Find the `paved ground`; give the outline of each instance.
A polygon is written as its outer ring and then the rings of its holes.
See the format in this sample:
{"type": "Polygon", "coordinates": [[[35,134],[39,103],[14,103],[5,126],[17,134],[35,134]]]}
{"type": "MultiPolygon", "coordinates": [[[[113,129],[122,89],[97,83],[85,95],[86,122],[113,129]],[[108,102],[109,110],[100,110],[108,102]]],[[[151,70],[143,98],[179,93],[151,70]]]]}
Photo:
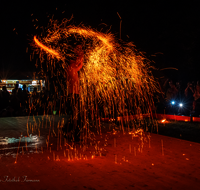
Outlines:
{"type": "MultiPolygon", "coordinates": [[[[45,142],[49,133],[49,125],[56,130],[58,125],[64,120],[64,125],[67,121],[67,116],[60,116],[56,115],[56,116],[51,115],[49,116],[37,116],[33,117],[33,116],[27,117],[29,116],[21,117],[10,117],[0,118],[0,156],[5,155],[11,155],[15,156],[18,145],[20,140],[21,146],[35,147],[37,144],[38,148],[45,145],[45,142]],[[27,145],[24,144],[27,142],[27,145]]],[[[159,134],[177,138],[181,139],[195,142],[200,143],[200,123],[182,122],[166,121],[166,123],[158,122],[158,132],[159,134]]],[[[104,122],[104,127],[109,124],[104,122]]]]}
{"type": "MultiPolygon", "coordinates": [[[[0,189],[75,189],[93,190],[102,189],[143,189],[147,190],[160,189],[164,190],[173,189],[189,190],[188,189],[198,190],[200,186],[200,175],[199,171],[200,167],[199,159],[200,155],[200,144],[161,135],[139,132],[136,131],[131,133],[120,131],[116,127],[108,126],[112,124],[102,124],[102,133],[96,134],[90,133],[87,143],[66,143],[62,136],[59,139],[56,117],[53,123],[53,118],[42,118],[39,117],[32,120],[28,119],[28,132],[34,136],[38,135],[36,139],[29,139],[31,144],[37,145],[37,147],[26,148],[23,143],[17,143],[16,149],[19,150],[17,156],[4,156],[0,157],[0,189]],[[43,140],[40,138],[44,136],[44,145],[42,150],[38,148],[38,143],[43,140]],[[50,130],[49,147],[45,143],[50,130]],[[38,133],[40,129],[40,137],[38,133]],[[34,122],[39,119],[39,122],[34,122]]],[[[6,118],[10,120],[10,126],[17,130],[18,129],[27,133],[26,117],[24,122],[17,118],[6,118]],[[14,124],[13,121],[20,121],[14,124]]],[[[16,135],[15,133],[8,133],[9,127],[3,132],[11,136],[16,135]]],[[[20,142],[16,136],[15,140],[20,142]]]]}
{"type": "Polygon", "coordinates": [[[194,142],[200,143],[200,124],[198,121],[197,123],[193,122],[174,121],[168,121],[165,123],[159,122],[158,127],[158,134],[167,136],[174,137],[180,139],[189,141],[194,142]]]}
{"type": "Polygon", "coordinates": [[[33,147],[38,146],[38,148],[44,145],[48,132],[50,124],[53,127],[57,127],[59,121],[61,124],[61,122],[64,117],[64,123],[66,123],[68,117],[64,116],[55,116],[49,115],[51,116],[40,116],[32,117],[34,116],[27,117],[29,116],[21,117],[8,117],[0,118],[0,157],[4,155],[10,155],[15,156],[16,154],[16,150],[18,147],[19,141],[24,148],[29,147],[33,147]]]}
{"type": "Polygon", "coordinates": [[[26,135],[27,129],[27,124],[28,124],[30,128],[30,122],[33,126],[34,124],[34,123],[39,121],[42,123],[43,120],[43,125],[45,128],[46,122],[52,121],[51,122],[53,125],[53,118],[55,126],[60,120],[61,122],[62,118],[64,118],[66,123],[67,117],[65,116],[61,116],[59,117],[58,115],[54,116],[50,115],[48,116],[38,116],[32,117],[34,116],[12,117],[8,117],[0,118],[0,136],[3,137],[13,137],[15,138],[20,136],[21,134],[26,135]]]}

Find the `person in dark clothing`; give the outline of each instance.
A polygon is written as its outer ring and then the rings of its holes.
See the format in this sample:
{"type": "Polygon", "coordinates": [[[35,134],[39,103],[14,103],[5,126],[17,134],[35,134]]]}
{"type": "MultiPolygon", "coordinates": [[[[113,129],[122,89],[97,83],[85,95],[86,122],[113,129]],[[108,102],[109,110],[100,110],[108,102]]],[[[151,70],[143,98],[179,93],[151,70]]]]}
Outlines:
{"type": "Polygon", "coordinates": [[[23,105],[24,103],[23,95],[22,90],[21,88],[18,88],[17,96],[19,100],[20,106],[19,110],[18,111],[18,115],[22,115],[22,113],[24,109],[23,105]]]}
{"type": "Polygon", "coordinates": [[[200,114],[200,84],[198,80],[195,89],[194,87],[194,91],[193,98],[194,96],[193,107],[193,111],[195,116],[199,116],[200,114]]]}
{"type": "Polygon", "coordinates": [[[17,116],[18,114],[18,113],[20,106],[20,101],[17,95],[16,90],[17,89],[13,89],[12,92],[12,94],[10,98],[10,110],[11,116],[17,116]]]}
{"type": "Polygon", "coordinates": [[[34,87],[34,89],[32,95],[32,102],[31,100],[32,104],[31,108],[32,110],[32,112],[35,116],[38,112],[39,100],[39,93],[37,91],[37,87],[34,87]]]}
{"type": "Polygon", "coordinates": [[[25,107],[23,108],[27,111],[25,112],[29,111],[27,110],[29,107],[29,101],[30,95],[29,97],[29,92],[30,91],[26,90],[26,86],[24,83],[22,92],[23,100],[23,105],[21,105],[25,107]]]}
{"type": "Polygon", "coordinates": [[[1,105],[2,107],[2,90],[0,90],[0,113],[2,109],[1,105]]]}
{"type": "Polygon", "coordinates": [[[17,94],[18,92],[19,84],[15,84],[15,88],[17,94]]]}
{"type": "Polygon", "coordinates": [[[2,89],[2,94],[1,92],[2,96],[2,106],[1,104],[2,108],[3,109],[4,109],[8,107],[9,103],[10,94],[9,93],[6,88],[6,86],[3,86],[2,89]]]}
{"type": "Polygon", "coordinates": [[[43,87],[42,91],[40,93],[40,97],[42,109],[43,112],[46,112],[47,100],[48,95],[47,91],[45,87],[43,87]]]}
{"type": "Polygon", "coordinates": [[[189,115],[192,110],[193,106],[194,96],[193,97],[194,93],[194,89],[193,86],[191,82],[188,82],[187,84],[187,88],[186,88],[184,93],[185,95],[185,101],[187,105],[187,109],[188,108],[186,111],[186,115],[189,115]]]}
{"type": "Polygon", "coordinates": [[[21,104],[22,104],[23,100],[23,95],[22,90],[23,89],[19,88],[17,94],[18,97],[21,104]]]}

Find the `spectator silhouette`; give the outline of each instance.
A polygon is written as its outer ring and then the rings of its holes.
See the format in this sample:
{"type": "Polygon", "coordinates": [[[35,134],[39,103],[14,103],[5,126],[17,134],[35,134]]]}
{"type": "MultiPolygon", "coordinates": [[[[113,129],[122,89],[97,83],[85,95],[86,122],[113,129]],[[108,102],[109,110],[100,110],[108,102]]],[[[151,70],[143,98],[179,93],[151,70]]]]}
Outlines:
{"type": "Polygon", "coordinates": [[[31,97],[32,101],[31,100],[32,104],[31,108],[33,112],[31,113],[36,114],[38,113],[39,103],[39,93],[37,91],[37,87],[34,87],[34,89],[32,93],[32,99],[31,97]]]}
{"type": "Polygon", "coordinates": [[[197,84],[194,90],[194,96],[193,94],[194,98],[193,105],[193,110],[195,114],[195,115],[199,115],[200,113],[200,84],[198,80],[197,83],[197,84]]]}
{"type": "Polygon", "coordinates": [[[2,89],[2,94],[1,92],[2,96],[2,109],[4,109],[8,107],[9,105],[9,101],[10,95],[8,91],[7,90],[6,86],[3,86],[2,89]]]}
{"type": "Polygon", "coordinates": [[[2,90],[0,90],[0,113],[2,109],[2,90]]]}
{"type": "Polygon", "coordinates": [[[15,92],[18,93],[18,90],[19,84],[15,84],[15,88],[13,88],[17,91],[15,92]]]}
{"type": "Polygon", "coordinates": [[[29,93],[27,89],[26,91],[26,86],[24,83],[22,93],[23,98],[23,102],[22,106],[26,109],[28,109],[29,105],[29,93]]]}
{"type": "Polygon", "coordinates": [[[172,80],[170,80],[169,83],[169,88],[167,90],[166,94],[166,98],[167,102],[171,101],[176,99],[178,95],[178,90],[175,85],[174,85],[172,80]]]}
{"type": "Polygon", "coordinates": [[[43,87],[42,91],[40,93],[40,97],[42,109],[46,112],[47,100],[48,96],[47,91],[45,87],[43,87]]]}
{"type": "Polygon", "coordinates": [[[181,101],[183,99],[184,95],[184,90],[182,85],[182,81],[178,81],[177,83],[176,81],[177,96],[177,99],[181,101]]]}
{"type": "Polygon", "coordinates": [[[20,88],[18,88],[17,96],[22,107],[22,104],[24,100],[23,101],[23,96],[22,89],[20,88]]]}
{"type": "Polygon", "coordinates": [[[17,116],[19,111],[20,105],[20,101],[17,95],[16,89],[13,89],[12,92],[12,94],[10,98],[10,110],[11,116],[17,116]]]}
{"type": "Polygon", "coordinates": [[[193,85],[190,81],[189,83],[188,81],[187,86],[184,92],[185,96],[185,100],[188,110],[186,112],[188,113],[186,113],[188,116],[189,112],[191,112],[193,107],[194,95],[193,97],[194,93],[194,90],[193,85]]]}

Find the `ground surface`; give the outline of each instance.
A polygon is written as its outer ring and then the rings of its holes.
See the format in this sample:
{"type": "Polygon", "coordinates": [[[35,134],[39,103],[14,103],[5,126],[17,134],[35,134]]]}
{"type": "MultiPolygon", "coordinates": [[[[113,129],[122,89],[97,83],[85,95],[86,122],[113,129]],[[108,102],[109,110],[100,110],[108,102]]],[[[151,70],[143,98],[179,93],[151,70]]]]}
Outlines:
{"type": "Polygon", "coordinates": [[[159,132],[157,133],[164,135],[177,138],[194,142],[196,142],[200,143],[200,125],[199,121],[198,123],[192,122],[194,123],[189,122],[173,121],[166,121],[166,123],[159,123],[159,132]]]}
{"type": "MultiPolygon", "coordinates": [[[[21,144],[17,141],[14,142],[16,148],[11,150],[5,149],[9,144],[1,145],[2,149],[0,163],[0,189],[88,189],[92,190],[97,189],[193,189],[195,190],[200,188],[200,144],[193,142],[165,136],[151,133],[136,133],[136,135],[125,133],[112,131],[112,126],[109,130],[108,124],[104,124],[106,128],[102,128],[102,134],[95,136],[91,134],[89,139],[86,144],[82,143],[73,145],[51,134],[47,151],[45,140],[48,133],[51,119],[47,119],[48,123],[44,120],[43,128],[41,128],[42,124],[34,127],[33,132],[33,137],[40,128],[41,137],[38,137],[37,143],[33,140],[28,143],[27,150],[21,139],[21,144]],[[13,154],[5,156],[9,151],[13,154]],[[18,155],[14,154],[18,149],[18,155]],[[43,151],[41,149],[42,145],[43,151]]],[[[12,137],[17,138],[19,132],[9,134],[9,128],[2,129],[2,122],[6,127],[6,119],[0,118],[0,127],[2,137],[6,137],[3,133],[7,134],[8,139],[12,137]]],[[[27,118],[18,119],[19,130],[25,133],[27,130],[27,118]]],[[[12,124],[13,131],[16,125],[12,124]]],[[[12,122],[12,117],[7,119],[12,122]]],[[[162,127],[160,123],[159,132],[162,127]]],[[[196,125],[197,130],[199,125],[196,125]]]]}

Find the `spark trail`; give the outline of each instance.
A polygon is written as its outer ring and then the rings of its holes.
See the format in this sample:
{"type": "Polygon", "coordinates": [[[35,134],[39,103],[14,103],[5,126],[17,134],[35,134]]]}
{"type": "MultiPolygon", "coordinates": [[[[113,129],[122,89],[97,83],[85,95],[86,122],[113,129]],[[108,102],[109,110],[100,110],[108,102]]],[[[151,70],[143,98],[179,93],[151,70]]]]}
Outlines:
{"type": "MultiPolygon", "coordinates": [[[[81,43],[84,50],[85,51],[83,67],[80,71],[80,90],[81,108],[83,123],[87,123],[88,112],[97,119],[102,115],[105,117],[115,118],[118,116],[124,116],[130,114],[151,113],[154,102],[153,100],[154,94],[158,92],[157,84],[150,70],[150,61],[140,52],[138,52],[132,42],[126,43],[122,41],[118,41],[111,33],[103,33],[84,26],[79,26],[69,25],[67,20],[63,20],[61,24],[56,21],[50,20],[52,24],[46,32],[47,33],[46,37],[40,38],[34,37],[34,43],[32,44],[36,53],[40,55],[41,64],[44,60],[43,56],[47,55],[47,59],[46,62],[47,66],[55,76],[54,70],[57,64],[61,64],[64,71],[68,65],[69,60],[74,57],[73,49],[74,45],[71,41],[72,37],[76,42],[81,43]],[[101,109],[99,108],[99,104],[101,104],[101,109]]],[[[62,86],[65,96],[68,94],[67,87],[66,89],[62,86]]]]}

